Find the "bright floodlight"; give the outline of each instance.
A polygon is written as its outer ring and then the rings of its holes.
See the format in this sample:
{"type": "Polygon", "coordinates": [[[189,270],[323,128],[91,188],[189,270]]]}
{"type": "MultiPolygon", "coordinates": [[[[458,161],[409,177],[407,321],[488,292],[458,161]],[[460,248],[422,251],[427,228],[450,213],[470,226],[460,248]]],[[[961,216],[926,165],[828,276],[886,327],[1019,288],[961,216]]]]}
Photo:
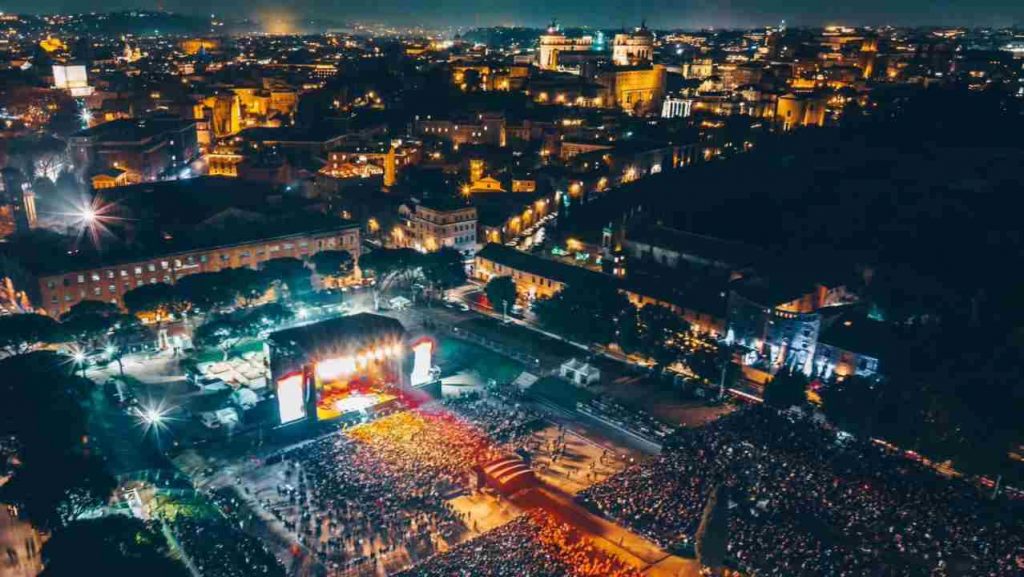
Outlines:
{"type": "Polygon", "coordinates": [[[79,215],[83,223],[91,225],[96,222],[97,218],[97,213],[91,206],[87,206],[82,209],[79,215]]]}
{"type": "Polygon", "coordinates": [[[163,413],[155,409],[147,409],[143,411],[142,416],[143,420],[150,424],[159,424],[163,421],[164,417],[163,413]]]}
{"type": "Polygon", "coordinates": [[[85,361],[86,357],[84,353],[79,351],[75,351],[73,355],[73,358],[76,363],[81,363],[85,361]]]}
{"type": "Polygon", "coordinates": [[[93,116],[91,111],[87,108],[83,108],[79,115],[80,119],[84,125],[88,126],[92,120],[93,116]]]}

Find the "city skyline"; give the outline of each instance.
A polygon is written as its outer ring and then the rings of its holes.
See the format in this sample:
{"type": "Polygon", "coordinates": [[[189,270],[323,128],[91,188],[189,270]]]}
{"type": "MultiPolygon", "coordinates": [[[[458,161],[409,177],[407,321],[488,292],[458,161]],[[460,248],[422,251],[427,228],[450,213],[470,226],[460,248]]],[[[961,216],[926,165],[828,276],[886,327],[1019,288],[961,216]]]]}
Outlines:
{"type": "MultiPolygon", "coordinates": [[[[235,10],[230,3],[216,5],[221,10],[229,9],[228,17],[265,18],[268,14],[296,22],[311,19],[382,23],[391,25],[469,28],[479,26],[509,26],[542,27],[554,18],[568,26],[587,26],[603,28],[630,27],[645,19],[652,27],[661,29],[752,28],[785,21],[792,26],[938,26],[1011,27],[1024,24],[1024,4],[1005,0],[985,0],[979,3],[966,0],[946,0],[942,2],[913,1],[896,4],[879,0],[850,4],[820,5],[802,0],[738,1],[699,0],[682,3],[648,0],[621,3],[604,0],[579,4],[530,0],[526,3],[504,0],[484,5],[466,0],[437,3],[426,3],[407,0],[376,2],[361,0],[354,2],[300,0],[286,5],[266,2],[242,3],[235,10]]],[[[142,2],[135,0],[116,0],[104,4],[104,12],[127,10],[163,10],[201,16],[209,13],[211,5],[195,0],[164,0],[160,2],[142,2]]],[[[0,10],[12,13],[45,14],[95,12],[95,5],[81,0],[44,0],[40,2],[15,0],[1,5],[0,10]]]]}

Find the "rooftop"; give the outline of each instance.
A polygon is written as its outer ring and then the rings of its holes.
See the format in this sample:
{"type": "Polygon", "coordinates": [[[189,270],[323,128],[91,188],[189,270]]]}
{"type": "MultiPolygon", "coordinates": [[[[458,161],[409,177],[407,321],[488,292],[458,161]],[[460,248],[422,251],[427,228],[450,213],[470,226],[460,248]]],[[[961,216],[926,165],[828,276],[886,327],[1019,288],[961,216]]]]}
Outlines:
{"type": "Polygon", "coordinates": [[[45,229],[14,237],[0,247],[0,251],[37,275],[71,272],[206,248],[218,247],[312,232],[353,228],[359,225],[322,212],[318,206],[305,200],[283,196],[269,185],[228,178],[204,177],[144,184],[102,190],[97,201],[100,224],[96,243],[87,235],[61,235],[45,229]]]}
{"type": "Polygon", "coordinates": [[[502,245],[494,243],[489,243],[476,254],[477,258],[482,258],[524,272],[560,282],[566,284],[606,284],[617,285],[619,280],[607,275],[579,267],[539,257],[502,245]]]}
{"type": "Polygon", "coordinates": [[[870,318],[861,311],[846,311],[830,321],[822,331],[819,339],[820,343],[855,353],[868,355],[880,360],[887,351],[891,351],[894,338],[892,327],[887,323],[870,318]]]}
{"type": "Polygon", "coordinates": [[[171,116],[158,116],[140,119],[119,119],[97,125],[74,133],[71,137],[88,138],[102,142],[139,142],[147,140],[171,130],[181,130],[195,123],[193,121],[171,116]]]}

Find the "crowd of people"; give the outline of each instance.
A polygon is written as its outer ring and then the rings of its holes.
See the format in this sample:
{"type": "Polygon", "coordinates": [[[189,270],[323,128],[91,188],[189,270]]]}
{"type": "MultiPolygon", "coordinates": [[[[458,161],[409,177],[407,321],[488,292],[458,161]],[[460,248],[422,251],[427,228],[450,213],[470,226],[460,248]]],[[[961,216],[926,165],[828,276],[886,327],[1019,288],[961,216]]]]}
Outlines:
{"type": "Polygon", "coordinates": [[[169,529],[199,574],[223,577],[285,577],[284,567],[263,542],[242,530],[250,513],[244,512],[239,503],[226,492],[208,494],[211,507],[203,514],[187,514],[184,509],[173,515],[167,515],[164,519],[169,529]]]}
{"type": "Polygon", "coordinates": [[[470,486],[472,467],[495,457],[501,449],[491,436],[510,441],[526,434],[534,416],[524,411],[502,411],[480,399],[471,399],[398,412],[295,447],[273,458],[283,469],[277,484],[253,493],[253,497],[328,568],[337,571],[372,569],[379,563],[398,563],[428,557],[440,547],[463,540],[468,532],[464,517],[449,504],[449,498],[470,486]]]}
{"type": "Polygon", "coordinates": [[[538,413],[520,406],[512,400],[507,401],[497,400],[491,402],[475,394],[463,396],[445,401],[444,406],[485,433],[492,441],[500,443],[514,443],[526,437],[543,425],[542,417],[538,413]]]}
{"type": "Polygon", "coordinates": [[[290,450],[282,456],[286,478],[268,494],[256,494],[264,507],[280,520],[285,527],[326,566],[332,570],[371,569],[386,557],[401,550],[413,557],[431,554],[440,540],[456,539],[463,529],[457,516],[442,498],[447,486],[426,475],[395,475],[392,468],[382,465],[365,447],[343,435],[331,435],[290,450]]]}
{"type": "Polygon", "coordinates": [[[593,542],[565,523],[560,523],[549,514],[537,509],[472,540],[463,543],[401,574],[400,577],[519,577],[527,575],[531,577],[641,577],[642,573],[596,547],[593,542]]]}
{"type": "Polygon", "coordinates": [[[237,530],[221,519],[195,518],[184,516],[178,516],[168,523],[174,536],[200,575],[215,575],[221,577],[247,577],[251,576],[284,577],[285,573],[283,567],[261,541],[237,530]]]}
{"type": "Polygon", "coordinates": [[[777,413],[766,407],[748,407],[702,428],[682,431],[669,440],[661,456],[635,465],[580,494],[579,499],[586,505],[665,546],[692,543],[708,494],[715,485],[728,486],[732,507],[727,538],[730,565],[752,576],[928,576],[967,575],[982,577],[1010,577],[1024,574],[1024,519],[1018,504],[989,501],[966,481],[946,479],[920,465],[868,443],[841,439],[807,418],[777,413]]]}
{"type": "Polygon", "coordinates": [[[387,416],[350,430],[347,435],[357,442],[394,476],[406,478],[425,477],[453,489],[464,486],[473,466],[493,460],[500,454],[494,443],[477,427],[444,409],[419,409],[414,411],[404,411],[387,416]]]}

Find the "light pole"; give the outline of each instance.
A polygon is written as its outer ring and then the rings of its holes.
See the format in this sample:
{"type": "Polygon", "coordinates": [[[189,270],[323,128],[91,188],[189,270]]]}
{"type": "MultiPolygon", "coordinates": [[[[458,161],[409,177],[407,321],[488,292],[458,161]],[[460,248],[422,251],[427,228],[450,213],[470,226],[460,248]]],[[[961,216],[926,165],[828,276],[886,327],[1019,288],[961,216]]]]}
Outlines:
{"type": "Polygon", "coordinates": [[[503,299],[503,323],[507,323],[508,322],[507,311],[507,299],[503,299]]]}
{"type": "Polygon", "coordinates": [[[86,357],[84,353],[80,352],[74,352],[73,359],[75,363],[81,370],[82,377],[86,379],[86,357]]]}

